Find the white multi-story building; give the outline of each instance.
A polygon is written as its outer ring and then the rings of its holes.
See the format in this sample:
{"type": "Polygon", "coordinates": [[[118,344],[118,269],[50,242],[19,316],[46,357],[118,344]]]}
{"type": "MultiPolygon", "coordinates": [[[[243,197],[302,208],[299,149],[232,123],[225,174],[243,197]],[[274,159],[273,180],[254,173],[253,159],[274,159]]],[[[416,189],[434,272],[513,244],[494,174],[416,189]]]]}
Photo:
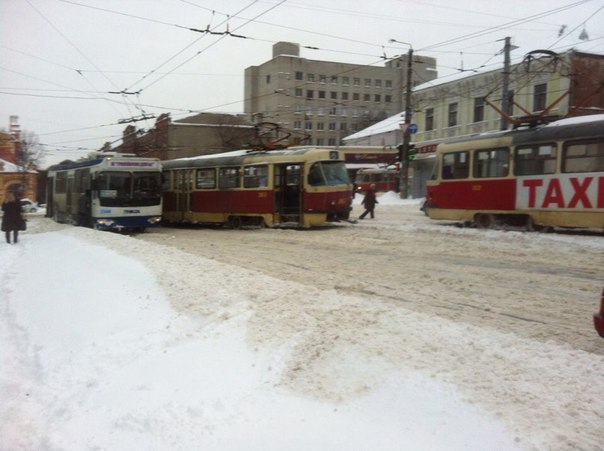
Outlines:
{"type": "MultiPolygon", "coordinates": [[[[273,46],[273,58],[261,65],[248,67],[245,71],[245,98],[244,111],[251,117],[253,122],[273,122],[280,126],[309,136],[308,144],[332,146],[340,145],[342,138],[362,129],[403,109],[403,93],[406,82],[407,56],[388,61],[384,66],[363,65],[306,59],[301,57],[299,44],[280,42],[273,46]]],[[[416,55],[414,59],[414,84],[420,84],[436,78],[436,59],[416,55]]]]}

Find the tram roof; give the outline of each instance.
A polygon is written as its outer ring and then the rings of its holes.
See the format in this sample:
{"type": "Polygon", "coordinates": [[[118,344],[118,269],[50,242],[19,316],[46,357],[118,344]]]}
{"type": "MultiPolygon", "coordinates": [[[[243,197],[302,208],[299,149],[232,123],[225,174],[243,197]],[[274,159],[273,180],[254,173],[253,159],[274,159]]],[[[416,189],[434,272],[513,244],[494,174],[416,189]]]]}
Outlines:
{"type": "Polygon", "coordinates": [[[457,143],[469,141],[476,141],[489,139],[506,138],[511,139],[513,143],[518,144],[547,140],[553,140],[568,136],[569,130],[572,130],[572,135],[577,137],[586,136],[604,136],[604,114],[580,116],[562,119],[549,123],[534,127],[509,130],[488,132],[472,135],[460,136],[444,141],[446,143],[457,143]]]}
{"type": "Polygon", "coordinates": [[[332,149],[312,147],[299,147],[286,149],[270,150],[255,150],[251,149],[243,150],[239,150],[216,154],[212,154],[162,161],[162,164],[165,169],[170,169],[192,167],[223,166],[236,165],[242,164],[246,158],[261,157],[270,157],[271,159],[275,157],[300,157],[311,152],[320,151],[334,151],[332,149]]]}

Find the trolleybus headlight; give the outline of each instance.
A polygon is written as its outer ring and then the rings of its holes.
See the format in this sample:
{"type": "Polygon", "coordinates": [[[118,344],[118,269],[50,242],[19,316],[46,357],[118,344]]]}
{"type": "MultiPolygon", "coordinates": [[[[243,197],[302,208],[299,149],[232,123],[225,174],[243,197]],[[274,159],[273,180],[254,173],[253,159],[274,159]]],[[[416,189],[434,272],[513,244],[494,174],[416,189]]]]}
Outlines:
{"type": "Polygon", "coordinates": [[[155,216],[147,219],[147,222],[151,224],[155,224],[161,221],[161,216],[155,216]]]}
{"type": "Polygon", "coordinates": [[[114,223],[115,222],[111,219],[98,219],[97,222],[98,225],[107,226],[112,226],[114,223]]]}

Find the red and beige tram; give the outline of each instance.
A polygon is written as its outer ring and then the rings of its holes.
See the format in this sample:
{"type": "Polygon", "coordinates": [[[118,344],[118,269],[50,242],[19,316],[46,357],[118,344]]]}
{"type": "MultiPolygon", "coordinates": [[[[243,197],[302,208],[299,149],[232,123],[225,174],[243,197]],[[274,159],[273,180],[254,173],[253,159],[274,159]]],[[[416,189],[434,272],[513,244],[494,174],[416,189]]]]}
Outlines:
{"type": "Polygon", "coordinates": [[[604,114],[564,119],[534,128],[512,130],[456,139],[438,145],[434,177],[427,184],[426,208],[430,218],[470,222],[485,228],[500,224],[523,226],[530,230],[545,227],[568,227],[604,229],[604,114]]]}
{"type": "Polygon", "coordinates": [[[350,218],[352,188],[342,156],[338,150],[314,148],[297,148],[271,151],[244,150],[212,155],[163,161],[164,181],[164,203],[163,218],[166,223],[223,224],[235,227],[244,226],[262,226],[291,225],[307,228],[350,218]]]}
{"type": "Polygon", "coordinates": [[[400,177],[399,172],[396,168],[391,166],[392,167],[374,168],[366,168],[358,170],[355,177],[355,184],[356,190],[360,192],[367,191],[371,185],[375,185],[375,190],[379,192],[398,191],[400,177]]]}

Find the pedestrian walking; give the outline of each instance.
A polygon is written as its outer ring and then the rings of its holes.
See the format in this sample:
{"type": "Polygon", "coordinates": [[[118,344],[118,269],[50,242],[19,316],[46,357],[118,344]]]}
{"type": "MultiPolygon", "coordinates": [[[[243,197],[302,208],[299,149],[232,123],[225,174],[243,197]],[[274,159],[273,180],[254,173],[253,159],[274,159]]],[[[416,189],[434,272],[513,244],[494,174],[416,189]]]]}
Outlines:
{"type": "Polygon", "coordinates": [[[6,201],[1,206],[3,213],[1,228],[4,233],[5,231],[6,243],[11,244],[10,236],[12,230],[13,236],[13,243],[18,243],[18,232],[23,229],[24,221],[21,211],[21,205],[12,192],[8,192],[6,197],[6,201]]]}
{"type": "Polygon", "coordinates": [[[375,184],[371,184],[368,190],[366,191],[364,199],[361,202],[365,209],[364,213],[358,219],[363,219],[368,213],[373,220],[374,218],[374,212],[375,206],[378,202],[376,198],[375,184]]]}

